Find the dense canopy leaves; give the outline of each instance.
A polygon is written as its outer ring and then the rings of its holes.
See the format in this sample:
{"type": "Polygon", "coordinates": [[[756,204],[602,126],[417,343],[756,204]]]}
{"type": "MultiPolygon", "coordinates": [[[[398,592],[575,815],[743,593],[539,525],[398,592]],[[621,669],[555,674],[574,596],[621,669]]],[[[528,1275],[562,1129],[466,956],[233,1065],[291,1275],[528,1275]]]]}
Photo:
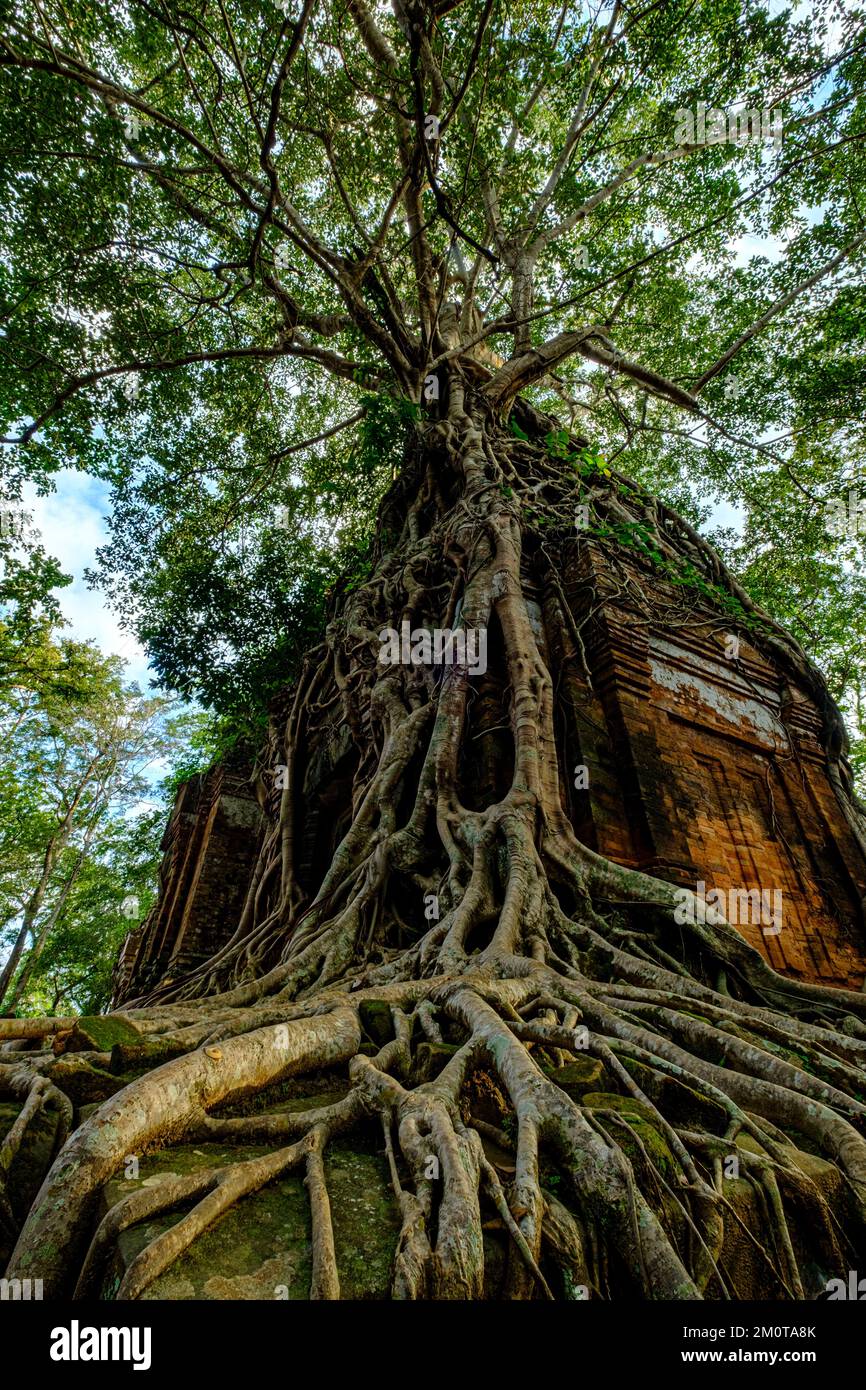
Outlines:
{"type": "Polygon", "coordinates": [[[862,535],[829,533],[825,505],[856,485],[864,421],[864,28],[860,7],[819,0],[807,10],[724,0],[596,7],[490,0],[414,4],[131,0],[123,6],[18,2],[8,10],[0,43],[4,249],[1,263],[3,399],[9,485],[71,464],[100,473],[114,488],[112,536],[99,568],[167,683],[224,711],[246,706],[277,686],[317,621],[337,569],[363,566],[374,503],[400,463],[400,418],[424,406],[424,381],[452,354],[474,358],[487,373],[540,348],[515,382],[696,521],[721,497],[735,506],[742,525],[719,538],[751,593],[789,626],[822,665],[855,723],[862,702],[865,611],[860,587],[862,535]],[[683,111],[773,111],[782,140],[699,143],[678,143],[683,111]]]}

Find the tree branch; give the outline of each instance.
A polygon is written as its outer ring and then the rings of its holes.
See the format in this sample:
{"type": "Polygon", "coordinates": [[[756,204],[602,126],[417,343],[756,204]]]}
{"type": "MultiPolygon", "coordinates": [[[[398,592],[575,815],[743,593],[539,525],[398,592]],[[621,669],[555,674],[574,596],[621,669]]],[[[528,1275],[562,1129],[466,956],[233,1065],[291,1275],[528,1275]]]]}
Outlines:
{"type": "Polygon", "coordinates": [[[720,358],[697,379],[692,388],[694,395],[698,394],[708,382],[719,374],[739,351],[761,331],[769,322],[786,308],[797,298],[838,267],[855,250],[866,241],[866,231],[857,236],[832,259],[773,303],[731,346],[720,358]]]}

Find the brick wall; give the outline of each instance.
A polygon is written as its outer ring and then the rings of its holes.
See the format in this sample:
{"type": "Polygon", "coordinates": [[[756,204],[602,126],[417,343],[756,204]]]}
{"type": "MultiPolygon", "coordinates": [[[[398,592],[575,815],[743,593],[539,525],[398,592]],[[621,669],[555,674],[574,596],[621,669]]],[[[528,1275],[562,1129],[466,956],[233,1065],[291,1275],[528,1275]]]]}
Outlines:
{"type": "Polygon", "coordinates": [[[208,773],[191,778],[181,786],[161,843],[160,895],[156,904],[139,928],[126,938],[115,976],[115,1005],[137,996],[161,981],[188,973],[228,941],[238,924],[260,839],[263,819],[249,780],[249,770],[218,766],[208,773]]]}
{"type": "MultiPolygon", "coordinates": [[[[860,989],[866,975],[866,935],[863,910],[866,865],[828,777],[819,712],[805,693],[792,689],[761,653],[740,635],[738,650],[731,641],[735,630],[723,614],[692,611],[687,622],[670,618],[662,631],[618,593],[622,586],[597,548],[584,544],[580,561],[567,574],[566,590],[579,613],[591,588],[603,605],[587,626],[585,641],[592,690],[579,670],[569,675],[576,725],[571,737],[574,762],[588,764],[589,788],[571,793],[570,811],[576,828],[586,842],[613,859],[693,889],[702,881],[707,890],[781,892],[781,932],[750,910],[735,925],[778,971],[801,978],[860,989]]],[[[634,569],[630,580],[641,586],[655,615],[672,611],[673,587],[634,569]]]]}

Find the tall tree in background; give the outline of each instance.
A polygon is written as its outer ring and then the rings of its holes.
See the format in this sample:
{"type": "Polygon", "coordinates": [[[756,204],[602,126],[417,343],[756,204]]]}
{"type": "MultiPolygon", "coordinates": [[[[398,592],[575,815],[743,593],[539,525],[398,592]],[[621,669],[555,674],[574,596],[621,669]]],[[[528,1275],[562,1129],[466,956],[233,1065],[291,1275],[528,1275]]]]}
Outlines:
{"type": "Polygon", "coordinates": [[[154,893],[158,852],[153,809],[149,814],[140,798],[162,779],[154,776],[153,762],[168,753],[183,760],[197,716],[172,714],[166,699],[143,699],[136,687],[124,687],[118,661],[101,657],[90,644],[69,639],[55,590],[72,582],[39,542],[30,519],[15,496],[0,500],[0,1010],[15,1013],[28,1004],[55,1012],[60,1001],[87,1000],[92,1009],[106,1006],[110,996],[111,959],[116,957],[125,928],[145,914],[154,893]],[[93,884],[101,882],[102,910],[95,912],[93,884]],[[134,824],[125,819],[135,807],[134,824]],[[57,928],[60,941],[50,941],[57,928]]]}
{"type": "Polygon", "coordinates": [[[5,746],[37,701],[46,706],[80,697],[88,685],[91,655],[85,645],[58,636],[58,631],[65,625],[55,590],[70,585],[73,577],[63,574],[57,561],[47,554],[37,539],[26,513],[13,495],[0,495],[0,694],[4,715],[14,707],[14,719],[5,725],[0,746],[5,746]]]}
{"type": "Polygon", "coordinates": [[[628,1092],[636,1062],[695,1085],[773,1152],[771,1211],[786,1262],[791,1245],[777,1182],[800,1189],[779,1129],[809,1135],[846,1174],[866,1215],[866,1145],[861,1132],[865,998],[782,979],[722,920],[671,933],[672,886],[604,860],[578,841],[564,809],[553,692],[562,683],[540,650],[526,594],[543,591],[552,645],[580,659],[580,639],[550,556],[585,505],[594,537],[704,586],[824,710],[827,760],[852,827],[859,828],[840,716],[797,636],[831,669],[838,698],[856,705],[862,681],[858,540],[828,534],[825,507],[847,489],[863,438],[863,27],[860,11],[819,2],[807,19],[754,4],[616,3],[595,14],[560,4],[480,1],[251,5],[136,1],[116,13],[91,4],[16,6],[1,38],[8,252],[1,263],[9,485],[71,463],[96,471],[114,486],[113,534],[101,568],[170,685],[232,710],[294,674],[293,702],[266,755],[285,770],[279,821],[266,839],[252,898],[228,949],[129,1014],[147,1036],[183,1052],[135,1081],[69,1138],[25,1224],[9,1272],[38,1272],[49,1293],[91,1285],[111,1226],[88,1248],[94,1194],[130,1151],[221,1126],[206,1110],[288,1073],[347,1063],[352,1089],[338,1106],[280,1122],[228,1121],[245,1134],[288,1141],[265,1158],[164,1186],[137,1200],[136,1219],[196,1197],[185,1219],[131,1263],[120,1296],[135,1297],[229,1204],[297,1162],[306,1164],[313,1220],[313,1296],[340,1293],[322,1157],[330,1136],[380,1116],[403,1222],[395,1263],[395,1296],[481,1297],[484,1276],[482,1211],[496,1211],[514,1246],[508,1293],[551,1292],[538,1263],[555,1268],[559,1291],[584,1282],[593,1231],[630,1282],[655,1297],[719,1296],[722,1202],[706,1171],[711,1136],[681,1137],[656,1110],[683,1173],[681,1237],[661,1218],[653,1184],[640,1179],[612,1128],[602,1134],[538,1067],[527,1045],[574,1049],[580,1017],[591,1026],[591,1047],[628,1092]],[[402,624],[493,633],[509,697],[491,801],[475,806],[465,781],[476,735],[466,663],[437,679],[422,666],[380,662],[380,633],[402,624]],[[357,753],[350,824],[315,894],[305,894],[294,871],[299,761],[331,708],[341,709],[357,753]],[[507,1197],[460,1105],[470,1071],[485,1064],[516,1114],[516,1177],[507,1197]],[[694,527],[713,492],[743,508],[743,534],[728,541],[744,583],[734,580],[694,527]],[[434,1084],[410,1086],[416,1032],[462,1044],[434,1084]],[[439,896],[442,918],[406,936],[392,886],[439,896]],[[360,1006],[391,1009],[393,1036],[373,1060],[361,1050],[360,1006]],[[646,949],[615,935],[602,906],[629,903],[645,925],[646,949]],[[538,1156],[553,1154],[569,1177],[565,1203],[541,1193],[538,1156]],[[657,1012],[653,1030],[603,984],[612,972],[657,1012]],[[748,1035],[745,1071],[714,1065],[731,1027],[748,1035]],[[329,593],[327,527],[353,571],[329,593]],[[780,254],[736,261],[735,244],[766,235],[780,254]],[[327,611],[326,638],[299,658],[310,625],[327,611]],[[779,1057],[779,1039],[795,1040],[809,1068],[779,1057]],[[764,140],[742,114],[772,112],[764,140]],[[384,492],[374,538],[365,518],[384,492]]]}
{"type": "Polygon", "coordinates": [[[0,1009],[14,1011],[36,967],[49,936],[62,916],[99,838],[109,833],[113,819],[132,809],[150,789],[146,773],[171,747],[166,727],[166,699],[145,697],[124,686],[117,659],[104,659],[91,649],[80,648],[76,655],[79,681],[87,663],[87,694],[77,700],[32,702],[30,691],[20,689],[18,702],[11,702],[0,723],[0,782],[4,788],[2,833],[7,849],[1,882],[14,906],[3,909],[6,920],[13,922],[14,936],[0,970],[0,1009]]]}
{"type": "Polygon", "coordinates": [[[51,907],[51,929],[39,932],[40,949],[29,952],[16,979],[9,1006],[19,1015],[68,1014],[76,1009],[89,1016],[107,1008],[111,997],[113,973],[125,935],[143,919],[155,900],[159,859],[159,843],[166,812],[161,803],[125,816],[115,806],[114,813],[104,818],[97,837],[85,851],[70,849],[61,863],[59,900],[51,907]]]}

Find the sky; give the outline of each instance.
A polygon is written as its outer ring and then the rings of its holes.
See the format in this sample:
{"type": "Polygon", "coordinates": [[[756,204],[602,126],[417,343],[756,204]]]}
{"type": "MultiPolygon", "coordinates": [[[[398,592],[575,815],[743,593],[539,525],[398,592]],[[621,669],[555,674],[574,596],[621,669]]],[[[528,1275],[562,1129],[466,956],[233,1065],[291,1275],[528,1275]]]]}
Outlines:
{"type": "Polygon", "coordinates": [[[84,570],[95,563],[96,549],[109,539],[105,518],[110,506],[110,489],[99,480],[70,469],[63,469],[54,476],[56,491],[44,497],[37,496],[33,486],[24,493],[24,505],[31,515],[33,528],[39,531],[46,551],[59,561],[64,572],[73,576],[72,585],[58,591],[60,606],[69,625],[64,634],[78,640],[93,640],[105,655],[118,655],[124,662],[127,681],[137,681],[143,691],[147,691],[152,676],[144,651],[132,636],[123,632],[102,591],[88,587],[84,578],[84,570]]]}

